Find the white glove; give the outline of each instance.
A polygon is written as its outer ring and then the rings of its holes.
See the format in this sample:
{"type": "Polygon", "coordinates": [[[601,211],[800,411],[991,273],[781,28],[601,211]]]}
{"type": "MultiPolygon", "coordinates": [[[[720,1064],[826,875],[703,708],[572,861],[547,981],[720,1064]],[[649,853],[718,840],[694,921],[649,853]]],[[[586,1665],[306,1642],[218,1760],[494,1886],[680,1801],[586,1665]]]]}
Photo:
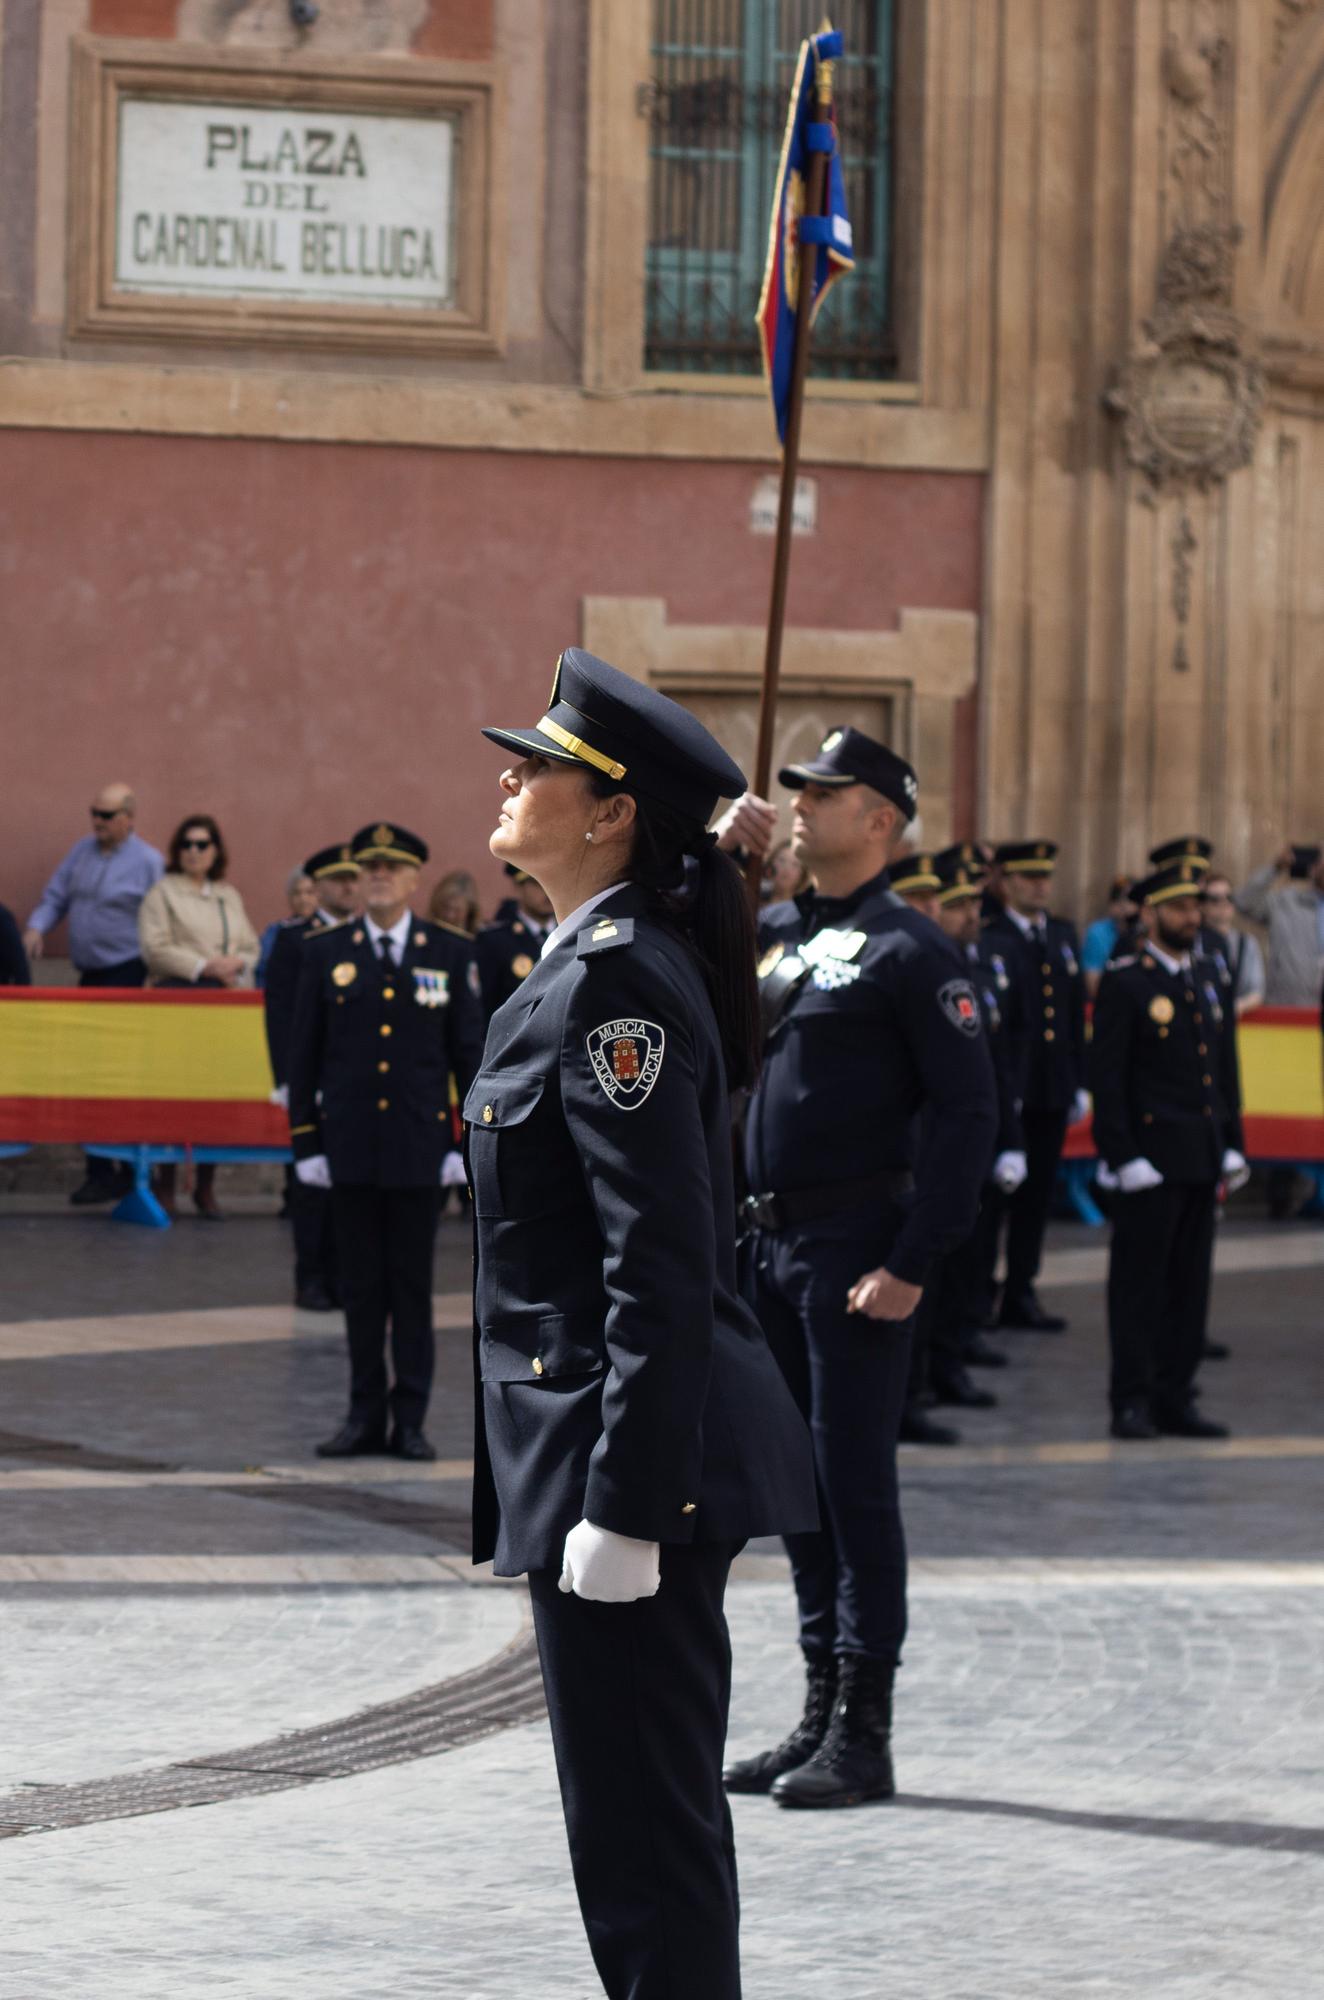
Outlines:
{"type": "Polygon", "coordinates": [[[1073,1126],[1082,1122],[1089,1116],[1091,1108],[1090,1094],[1085,1089],[1079,1089],[1074,1094],[1069,1113],[1068,1123],[1073,1126]]]}
{"type": "Polygon", "coordinates": [[[1009,1150],[998,1154],[992,1169],[992,1180],[1003,1193],[1012,1194],[1023,1184],[1029,1174],[1025,1151],[1009,1150]]]}
{"type": "Polygon", "coordinates": [[[584,1519],[566,1536],[559,1590],[594,1602],[625,1603],[657,1594],[660,1583],[660,1547],[657,1542],[643,1541],[598,1528],[584,1519]]]}
{"type": "Polygon", "coordinates": [[[1123,1192],[1130,1193],[1151,1190],[1163,1184],[1163,1177],[1147,1159],[1140,1157],[1123,1164],[1117,1171],[1117,1182],[1123,1192]]]}
{"type": "Polygon", "coordinates": [[[1244,1156],[1238,1150],[1229,1148],[1224,1153],[1221,1165],[1221,1173],[1230,1192],[1234,1192],[1245,1185],[1250,1177],[1250,1168],[1244,1156]]]}
{"type": "Polygon", "coordinates": [[[281,1110],[288,1111],[289,1101],[289,1093],[288,1084],[274,1087],[269,1096],[269,1102],[281,1110]]]}
{"type": "Polygon", "coordinates": [[[322,1189],[331,1189],[332,1181],[328,1158],[324,1155],[316,1155],[295,1162],[296,1175],[301,1184],[322,1189]]]}
{"type": "Polygon", "coordinates": [[[444,1156],[441,1168],[440,1183],[443,1187],[458,1187],[462,1189],[467,1186],[467,1180],[462,1153],[458,1149],[453,1149],[444,1156]]]}

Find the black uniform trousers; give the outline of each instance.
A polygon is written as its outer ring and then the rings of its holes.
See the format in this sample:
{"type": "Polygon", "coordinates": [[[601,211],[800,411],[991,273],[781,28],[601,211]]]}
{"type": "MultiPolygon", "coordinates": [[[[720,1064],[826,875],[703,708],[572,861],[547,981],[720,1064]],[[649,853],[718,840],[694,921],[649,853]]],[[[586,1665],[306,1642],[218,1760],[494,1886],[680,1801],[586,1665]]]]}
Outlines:
{"type": "Polygon", "coordinates": [[[395,1188],[337,1183],[332,1188],[332,1210],[339,1266],[339,1290],[346,1319],[351,1369],[350,1419],[378,1429],[385,1426],[388,1407],[397,1427],[421,1427],[426,1413],[434,1371],[434,1337],[432,1315],[433,1252],[440,1209],[441,1188],[432,1186],[395,1188]],[[394,1381],[388,1392],[386,1353],[388,1324],[394,1381]]]}
{"type": "Polygon", "coordinates": [[[339,1291],[332,1198],[328,1190],[304,1185],[296,1178],[288,1196],[295,1253],[295,1284],[297,1293],[314,1284],[322,1286],[334,1299],[339,1291]]]}
{"type": "Polygon", "coordinates": [[[847,1293],[860,1276],[884,1264],[894,1234],[830,1233],[824,1223],[810,1229],[758,1233],[746,1246],[747,1296],[811,1431],[821,1522],[818,1532],[785,1537],[799,1605],[800,1643],[808,1655],[856,1652],[896,1663],[906,1630],[906,1554],[899,1502],[895,1447],[908,1390],[913,1321],[883,1322],[846,1311],[847,1293]]]}
{"type": "Polygon", "coordinates": [[[1159,1187],[1135,1193],[1116,1192],[1112,1200],[1113,1229],[1108,1284],[1108,1308],[1111,1361],[1110,1401],[1114,1412],[1129,1402],[1148,1403],[1161,1412],[1178,1411],[1188,1402],[1204,1344],[1209,1301],[1216,1211],[1216,1182],[1182,1183],[1165,1180],[1159,1187]]]}
{"type": "Polygon", "coordinates": [[[969,1336],[983,1318],[981,1267],[983,1245],[975,1232],[960,1245],[935,1261],[915,1315],[909,1387],[910,1400],[919,1401],[937,1377],[946,1379],[965,1366],[965,1354],[969,1336]]]}
{"type": "Polygon", "coordinates": [[[1025,1139],[1027,1178],[1007,1203],[1006,1276],[1003,1299],[1020,1301],[1032,1289],[1041,1264],[1043,1244],[1068,1123],[1068,1111],[1024,1108],[1022,1117],[1025,1139]]]}
{"type": "Polygon", "coordinates": [[[732,1667],[722,1599],[738,1543],[662,1544],[660,1591],[630,1604],[597,1604],[559,1591],[559,1569],[530,1571],[529,1585],[575,1882],[593,1959],[609,2000],[739,2000],[738,1894],[732,1825],[721,1777],[732,1667]]]}

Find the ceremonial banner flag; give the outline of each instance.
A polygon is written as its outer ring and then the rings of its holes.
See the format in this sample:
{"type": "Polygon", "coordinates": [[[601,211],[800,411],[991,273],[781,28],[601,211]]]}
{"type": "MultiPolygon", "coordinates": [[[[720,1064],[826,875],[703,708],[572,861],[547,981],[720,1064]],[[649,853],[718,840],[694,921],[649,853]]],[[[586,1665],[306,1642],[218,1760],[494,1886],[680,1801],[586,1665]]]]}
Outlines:
{"type": "Polygon", "coordinates": [[[818,67],[841,56],[844,39],[838,31],[823,31],[807,39],[801,46],[793,84],[773,200],[766,265],[757,315],[765,372],[770,389],[779,439],[785,438],[797,320],[800,242],[813,252],[814,270],[810,325],[831,285],[855,265],[835,123],[816,118],[818,67]],[[804,216],[810,157],[816,151],[828,154],[821,213],[816,216],[804,216]]]}

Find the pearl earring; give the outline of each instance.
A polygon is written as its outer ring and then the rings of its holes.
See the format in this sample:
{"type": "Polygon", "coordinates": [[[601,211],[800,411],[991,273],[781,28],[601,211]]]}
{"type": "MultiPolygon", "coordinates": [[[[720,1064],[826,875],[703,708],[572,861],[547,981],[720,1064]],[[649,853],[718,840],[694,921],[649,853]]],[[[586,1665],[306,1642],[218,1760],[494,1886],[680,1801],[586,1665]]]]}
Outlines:
{"type": "Polygon", "coordinates": [[[592,831],[588,831],[585,835],[585,840],[590,843],[594,840],[594,835],[592,831]]]}

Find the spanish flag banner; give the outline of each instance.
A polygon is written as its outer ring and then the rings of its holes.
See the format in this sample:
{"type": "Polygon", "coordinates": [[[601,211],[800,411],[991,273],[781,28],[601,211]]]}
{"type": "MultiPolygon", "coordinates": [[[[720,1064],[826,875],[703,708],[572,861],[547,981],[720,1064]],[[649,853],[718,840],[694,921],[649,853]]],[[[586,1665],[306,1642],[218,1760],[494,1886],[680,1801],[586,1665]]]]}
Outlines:
{"type": "Polygon", "coordinates": [[[779,439],[785,439],[797,321],[801,243],[811,251],[814,270],[810,324],[832,284],[854,266],[853,243],[835,124],[830,111],[830,64],[843,53],[843,36],[837,31],[823,31],[805,40],[799,53],[773,199],[766,265],[756,318],[779,439]],[[820,215],[804,215],[810,156],[815,151],[829,154],[820,215]],[[825,120],[819,108],[826,98],[829,109],[825,120]]]}

